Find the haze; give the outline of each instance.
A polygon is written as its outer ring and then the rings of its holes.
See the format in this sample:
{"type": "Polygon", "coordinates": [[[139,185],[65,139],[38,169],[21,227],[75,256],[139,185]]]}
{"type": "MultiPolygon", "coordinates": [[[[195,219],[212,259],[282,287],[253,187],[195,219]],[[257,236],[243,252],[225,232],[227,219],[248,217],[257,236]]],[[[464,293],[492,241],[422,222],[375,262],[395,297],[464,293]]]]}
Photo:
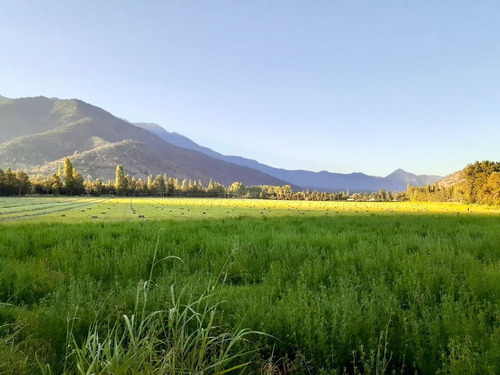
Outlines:
{"type": "Polygon", "coordinates": [[[272,166],[293,169],[325,170],[344,173],[359,171],[374,175],[386,175],[398,167],[419,174],[447,175],[476,160],[499,160],[500,119],[500,3],[495,1],[419,2],[272,2],[152,2],[1,1],[0,95],[14,98],[40,95],[63,98],[78,98],[106,109],[116,116],[133,121],[154,122],[225,154],[242,155],[272,166]]]}

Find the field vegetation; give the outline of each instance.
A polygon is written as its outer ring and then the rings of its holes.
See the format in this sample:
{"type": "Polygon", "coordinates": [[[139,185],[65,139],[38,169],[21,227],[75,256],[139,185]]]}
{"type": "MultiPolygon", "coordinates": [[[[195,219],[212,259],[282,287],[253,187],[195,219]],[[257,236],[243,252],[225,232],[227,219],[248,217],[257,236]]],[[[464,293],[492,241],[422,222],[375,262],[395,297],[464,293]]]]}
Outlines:
{"type": "Polygon", "coordinates": [[[382,374],[386,373],[431,374],[500,374],[500,212],[496,208],[455,204],[399,202],[382,203],[199,199],[29,197],[0,199],[0,373],[106,373],[123,374],[146,373],[224,373],[228,371],[263,374],[382,374]]]}
{"type": "Polygon", "coordinates": [[[479,214],[487,214],[496,215],[500,213],[500,206],[485,206],[435,202],[360,202],[338,201],[297,201],[242,199],[186,198],[149,198],[127,197],[96,197],[34,196],[32,197],[4,198],[0,199],[0,222],[36,221],[72,223],[86,221],[141,221],[170,219],[231,218],[243,216],[264,217],[301,216],[305,217],[316,216],[392,214],[399,213],[404,215],[413,213],[430,214],[460,214],[464,215],[479,214]]]}

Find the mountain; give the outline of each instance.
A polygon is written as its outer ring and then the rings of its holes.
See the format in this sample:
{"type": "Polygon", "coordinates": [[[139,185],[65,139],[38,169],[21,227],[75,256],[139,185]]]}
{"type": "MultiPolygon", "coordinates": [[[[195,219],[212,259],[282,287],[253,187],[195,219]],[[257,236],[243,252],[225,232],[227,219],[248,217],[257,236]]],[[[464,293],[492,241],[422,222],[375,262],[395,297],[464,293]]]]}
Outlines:
{"type": "Polygon", "coordinates": [[[463,175],[464,170],[460,170],[449,175],[438,181],[438,185],[445,188],[455,185],[464,181],[465,181],[465,179],[463,175]]]}
{"type": "MultiPolygon", "coordinates": [[[[174,132],[170,132],[166,131],[163,127],[154,123],[133,123],[133,125],[140,127],[147,130],[163,139],[168,142],[179,147],[191,149],[205,154],[218,159],[223,160],[224,155],[218,153],[208,148],[199,145],[194,142],[188,138],[178,133],[174,132]]],[[[229,160],[224,160],[232,162],[229,156],[229,160]]]]}
{"type": "Polygon", "coordinates": [[[392,190],[405,190],[407,184],[414,185],[431,184],[442,178],[438,176],[417,176],[399,169],[384,177],[371,176],[361,173],[341,174],[324,171],[318,172],[280,169],[265,165],[253,160],[237,156],[227,156],[197,144],[181,134],[168,132],[160,126],[152,123],[132,123],[114,116],[105,110],[76,99],[64,100],[42,97],[11,99],[0,96],[0,168],[23,169],[32,174],[37,173],[47,174],[54,173],[66,157],[70,157],[74,165],[83,176],[99,177],[105,180],[114,180],[116,164],[123,164],[126,173],[139,177],[166,173],[179,178],[207,181],[212,178],[226,185],[238,180],[247,185],[279,185],[290,184],[295,188],[325,191],[336,191],[367,192],[381,189],[392,190]]]}
{"type": "Polygon", "coordinates": [[[50,99],[43,97],[25,98],[16,100],[3,97],[0,97],[1,112],[0,125],[1,130],[0,135],[0,144],[8,140],[24,135],[42,132],[48,130],[54,126],[55,119],[53,111],[57,111],[57,108],[54,108],[54,104],[50,99]]]}
{"type": "Polygon", "coordinates": [[[118,118],[100,108],[76,99],[64,100],[41,97],[31,98],[11,99],[0,97],[0,168],[23,169],[29,173],[54,173],[65,158],[70,157],[76,169],[85,177],[89,175],[95,178],[99,177],[105,180],[114,180],[116,164],[122,164],[126,173],[143,178],[150,174],[156,175],[165,173],[181,179],[185,178],[207,182],[210,178],[227,185],[235,181],[240,181],[247,185],[267,184],[272,185],[284,185],[286,182],[253,169],[226,162],[187,148],[182,148],[169,143],[150,132],[118,118]]]}
{"type": "Polygon", "coordinates": [[[442,179],[442,176],[434,175],[416,175],[412,173],[407,172],[401,169],[398,169],[393,172],[387,176],[383,178],[385,183],[392,185],[396,185],[401,186],[401,184],[405,184],[405,190],[408,183],[412,186],[420,186],[431,185],[438,181],[442,179]]]}
{"type": "Polygon", "coordinates": [[[348,189],[352,192],[360,191],[365,192],[377,191],[383,189],[394,191],[401,191],[406,190],[407,184],[414,185],[421,185],[432,184],[441,179],[441,176],[425,175],[416,175],[399,169],[384,177],[371,176],[361,173],[356,173],[346,174],[327,172],[328,171],[315,172],[304,170],[289,170],[271,167],[260,163],[254,160],[236,156],[229,156],[221,154],[206,147],[201,146],[186,137],[174,132],[169,132],[159,125],[152,123],[136,123],[134,124],[155,134],[168,142],[180,147],[195,150],[217,159],[258,170],[269,175],[288,182],[301,188],[306,189],[322,191],[344,191],[348,189]]]}
{"type": "Polygon", "coordinates": [[[0,104],[5,104],[11,101],[12,99],[1,96],[0,97],[0,104]]]}

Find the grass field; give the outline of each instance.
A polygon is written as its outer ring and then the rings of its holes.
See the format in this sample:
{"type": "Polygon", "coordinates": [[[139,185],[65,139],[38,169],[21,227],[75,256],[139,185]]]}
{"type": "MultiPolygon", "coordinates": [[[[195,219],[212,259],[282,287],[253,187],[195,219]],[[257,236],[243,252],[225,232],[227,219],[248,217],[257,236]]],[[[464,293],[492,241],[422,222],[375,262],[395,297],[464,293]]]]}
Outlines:
{"type": "Polygon", "coordinates": [[[303,201],[285,201],[234,199],[150,198],[95,198],[85,197],[79,198],[57,197],[28,197],[26,198],[0,198],[0,222],[23,221],[65,222],[70,223],[86,221],[118,221],[215,218],[224,218],[244,216],[258,217],[295,216],[311,216],[347,214],[352,215],[409,213],[452,214],[500,214],[500,207],[470,206],[454,203],[437,203],[391,202],[387,203],[369,202],[325,202],[303,201]]]}
{"type": "Polygon", "coordinates": [[[434,203],[399,203],[307,202],[199,199],[85,198],[9,198],[0,200],[0,373],[151,373],[154,366],[158,373],[220,373],[233,367],[236,373],[359,374],[407,373],[436,374],[499,374],[500,366],[500,211],[494,208],[434,203]]]}

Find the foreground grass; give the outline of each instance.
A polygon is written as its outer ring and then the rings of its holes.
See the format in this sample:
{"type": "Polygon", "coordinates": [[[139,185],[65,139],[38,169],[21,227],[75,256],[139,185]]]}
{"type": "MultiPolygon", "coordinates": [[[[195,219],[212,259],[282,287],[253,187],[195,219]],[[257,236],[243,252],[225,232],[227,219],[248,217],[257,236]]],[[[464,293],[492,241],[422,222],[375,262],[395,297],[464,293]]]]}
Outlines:
{"type": "MultiPolygon", "coordinates": [[[[392,371],[429,374],[500,373],[500,217],[496,215],[443,215],[382,213],[265,217],[237,217],[213,220],[177,220],[142,222],[95,222],[78,224],[12,223],[0,227],[0,355],[1,369],[36,373],[48,368],[54,373],[77,371],[78,355],[96,345],[95,336],[107,339],[125,354],[133,340],[127,336],[124,314],[130,319],[139,306],[146,316],[158,311],[156,338],[151,331],[146,335],[165,343],[170,338],[164,329],[173,318],[167,314],[207,297],[207,285],[212,285],[210,304],[200,304],[190,310],[194,317],[216,306],[211,325],[215,329],[209,337],[239,337],[243,327],[269,335],[250,334],[233,347],[238,360],[216,370],[220,371],[248,362],[252,364],[236,369],[250,373],[383,373],[392,371]],[[147,300],[137,299],[138,280],[151,281],[147,300]],[[184,262],[171,259],[158,263],[151,273],[158,234],[160,240],[156,259],[175,256],[184,262]]],[[[203,318],[199,327],[188,327],[191,335],[207,328],[210,320],[203,318]]],[[[157,353],[169,353],[165,346],[157,353]]],[[[213,367],[205,373],[216,373],[213,367]]]]}

